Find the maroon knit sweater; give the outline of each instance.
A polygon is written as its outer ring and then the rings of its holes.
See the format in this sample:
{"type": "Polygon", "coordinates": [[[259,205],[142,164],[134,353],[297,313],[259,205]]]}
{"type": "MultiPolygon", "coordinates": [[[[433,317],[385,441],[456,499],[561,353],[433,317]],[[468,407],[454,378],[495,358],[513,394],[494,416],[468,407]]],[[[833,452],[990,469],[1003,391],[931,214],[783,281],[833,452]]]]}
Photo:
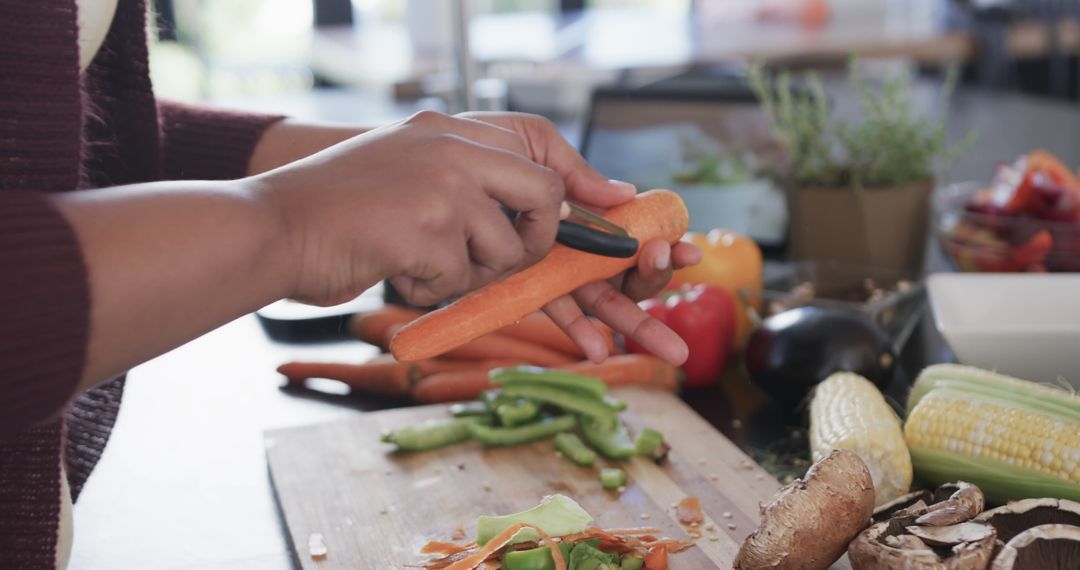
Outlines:
{"type": "Polygon", "coordinates": [[[243,177],[253,148],[267,126],[280,117],[226,113],[155,101],[148,76],[145,0],[121,0],[105,43],[83,76],[79,74],[75,0],[0,0],[0,306],[4,315],[0,320],[0,568],[54,568],[60,497],[60,461],[65,460],[73,498],[77,496],[105,446],[122,395],[122,378],[80,395],[75,393],[87,347],[90,294],[80,250],[72,229],[46,198],[47,193],[168,179],[227,179],[243,177]]]}

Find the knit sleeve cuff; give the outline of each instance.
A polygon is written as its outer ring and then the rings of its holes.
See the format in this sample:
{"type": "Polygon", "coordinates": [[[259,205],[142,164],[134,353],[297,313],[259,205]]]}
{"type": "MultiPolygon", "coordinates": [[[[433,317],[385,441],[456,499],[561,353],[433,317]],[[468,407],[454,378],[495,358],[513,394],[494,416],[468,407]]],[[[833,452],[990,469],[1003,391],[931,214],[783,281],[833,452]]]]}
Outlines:
{"type": "Polygon", "coordinates": [[[183,179],[218,180],[236,179],[246,176],[252,152],[268,126],[284,118],[282,116],[253,114],[211,109],[172,102],[159,101],[158,105],[162,138],[163,173],[166,179],[177,180],[183,179]]]}
{"type": "Polygon", "coordinates": [[[5,313],[0,320],[0,405],[0,434],[24,428],[55,416],[74,395],[85,364],[88,337],[90,296],[86,270],[74,231],[45,194],[36,192],[0,191],[0,305],[5,313]]]}

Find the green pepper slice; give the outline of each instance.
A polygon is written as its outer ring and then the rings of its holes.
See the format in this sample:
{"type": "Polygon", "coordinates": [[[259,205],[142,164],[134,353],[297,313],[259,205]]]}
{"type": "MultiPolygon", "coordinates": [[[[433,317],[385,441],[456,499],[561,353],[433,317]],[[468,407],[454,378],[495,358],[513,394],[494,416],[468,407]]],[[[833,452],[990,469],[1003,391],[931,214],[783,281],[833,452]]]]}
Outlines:
{"type": "Polygon", "coordinates": [[[603,488],[610,490],[625,486],[628,480],[626,472],[618,468],[606,468],[601,469],[599,477],[603,488]]]}
{"type": "Polygon", "coordinates": [[[598,398],[550,386],[523,383],[504,387],[502,391],[505,395],[510,396],[530,399],[554,405],[566,411],[574,412],[594,418],[605,424],[612,424],[616,423],[618,412],[607,405],[598,398]]]}
{"type": "Polygon", "coordinates": [[[508,427],[512,427],[525,424],[531,421],[537,417],[540,411],[540,407],[534,402],[530,400],[519,399],[509,402],[496,405],[495,411],[502,425],[508,427]]]}
{"type": "Polygon", "coordinates": [[[503,386],[509,386],[523,384],[540,385],[586,393],[597,398],[603,397],[607,392],[607,386],[601,380],[588,376],[565,371],[548,369],[530,366],[518,366],[518,367],[495,369],[490,372],[489,377],[492,383],[503,386]]]}
{"type": "Polygon", "coordinates": [[[380,437],[381,441],[394,444],[401,451],[426,451],[465,441],[470,438],[470,426],[477,425],[490,424],[490,417],[484,416],[474,416],[445,420],[434,420],[414,425],[384,431],[380,437]]]}
{"type": "Polygon", "coordinates": [[[622,422],[617,420],[610,424],[596,421],[593,417],[581,416],[582,433],[589,444],[606,457],[613,459],[627,459],[636,455],[637,449],[628,432],[622,422]]]}
{"type": "Polygon", "coordinates": [[[555,448],[565,457],[569,459],[574,463],[580,466],[590,466],[594,464],[597,458],[596,452],[586,446],[576,434],[569,432],[556,434],[554,441],[555,448]]]}
{"type": "Polygon", "coordinates": [[[573,429],[577,423],[575,417],[571,415],[564,415],[520,426],[499,428],[473,423],[468,424],[467,429],[471,437],[487,446],[503,446],[516,445],[552,436],[558,433],[573,429]]]}
{"type": "Polygon", "coordinates": [[[481,416],[488,415],[490,411],[486,403],[481,401],[466,402],[456,403],[450,406],[449,411],[455,417],[481,416]]]}
{"type": "Polygon", "coordinates": [[[638,455],[651,457],[658,446],[664,443],[663,435],[659,431],[650,428],[646,428],[639,433],[635,441],[635,445],[638,455]]]}

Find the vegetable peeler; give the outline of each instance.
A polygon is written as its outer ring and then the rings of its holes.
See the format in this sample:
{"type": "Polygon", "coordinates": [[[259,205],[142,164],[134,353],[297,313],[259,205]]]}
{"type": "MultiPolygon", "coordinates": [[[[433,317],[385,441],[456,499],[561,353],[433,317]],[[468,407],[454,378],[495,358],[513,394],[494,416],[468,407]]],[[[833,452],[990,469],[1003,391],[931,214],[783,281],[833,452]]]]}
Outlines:
{"type": "Polygon", "coordinates": [[[625,258],[632,257],[639,248],[638,240],[630,236],[627,230],[579,206],[568,202],[571,212],[571,216],[591,225],[578,223],[568,220],[561,220],[555,241],[568,247],[589,253],[608,257],[625,258]]]}

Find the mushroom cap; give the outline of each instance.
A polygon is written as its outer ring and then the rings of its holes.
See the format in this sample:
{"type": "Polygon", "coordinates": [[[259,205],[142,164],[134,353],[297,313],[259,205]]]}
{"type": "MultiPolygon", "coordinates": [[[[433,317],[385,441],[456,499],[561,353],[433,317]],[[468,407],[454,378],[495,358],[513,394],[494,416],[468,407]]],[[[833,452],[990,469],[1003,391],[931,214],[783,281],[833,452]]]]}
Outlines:
{"type": "Polygon", "coordinates": [[[930,491],[924,490],[920,490],[903,495],[879,506],[874,510],[872,516],[873,522],[879,522],[888,520],[895,514],[911,507],[922,501],[925,506],[933,502],[933,495],[930,491]]]}
{"type": "Polygon", "coordinates": [[[1037,498],[1010,502],[1009,504],[986,511],[977,516],[975,520],[986,522],[994,526],[997,531],[999,540],[1006,543],[1026,529],[1043,524],[1064,524],[1080,526],[1080,503],[1071,500],[1051,498],[1037,498]]]}
{"type": "Polygon", "coordinates": [[[972,519],[983,511],[985,504],[984,496],[981,490],[976,485],[963,481],[943,484],[934,492],[933,503],[929,505],[927,513],[923,515],[916,521],[919,525],[942,526],[951,526],[972,519]]]}
{"type": "Polygon", "coordinates": [[[919,538],[924,542],[930,545],[945,546],[971,542],[979,542],[995,534],[993,527],[985,523],[971,522],[963,522],[958,524],[947,526],[910,526],[906,528],[909,533],[919,538]]]}
{"type": "Polygon", "coordinates": [[[1036,569],[1041,570],[1071,570],[1076,568],[1080,560],[1080,527],[1066,524],[1046,524],[1029,528],[1010,539],[994,559],[990,570],[1036,569]]]}
{"type": "Polygon", "coordinates": [[[964,529],[953,529],[949,527],[918,527],[920,534],[927,534],[934,537],[936,544],[932,545],[930,540],[911,534],[909,529],[895,520],[876,523],[862,532],[849,546],[848,556],[854,570],[882,570],[895,569],[918,570],[984,570],[993,556],[995,544],[995,532],[992,527],[983,523],[966,522],[956,526],[964,529]],[[953,536],[935,536],[946,534],[953,536]]]}
{"type": "Polygon", "coordinates": [[[826,569],[842,555],[849,542],[869,523],[875,500],[873,481],[865,464],[856,454],[845,450],[833,450],[809,469],[804,479],[797,479],[780,489],[767,505],[762,506],[761,524],[743,543],[734,562],[734,570],[746,570],[760,568],[803,570],[826,569]]]}

